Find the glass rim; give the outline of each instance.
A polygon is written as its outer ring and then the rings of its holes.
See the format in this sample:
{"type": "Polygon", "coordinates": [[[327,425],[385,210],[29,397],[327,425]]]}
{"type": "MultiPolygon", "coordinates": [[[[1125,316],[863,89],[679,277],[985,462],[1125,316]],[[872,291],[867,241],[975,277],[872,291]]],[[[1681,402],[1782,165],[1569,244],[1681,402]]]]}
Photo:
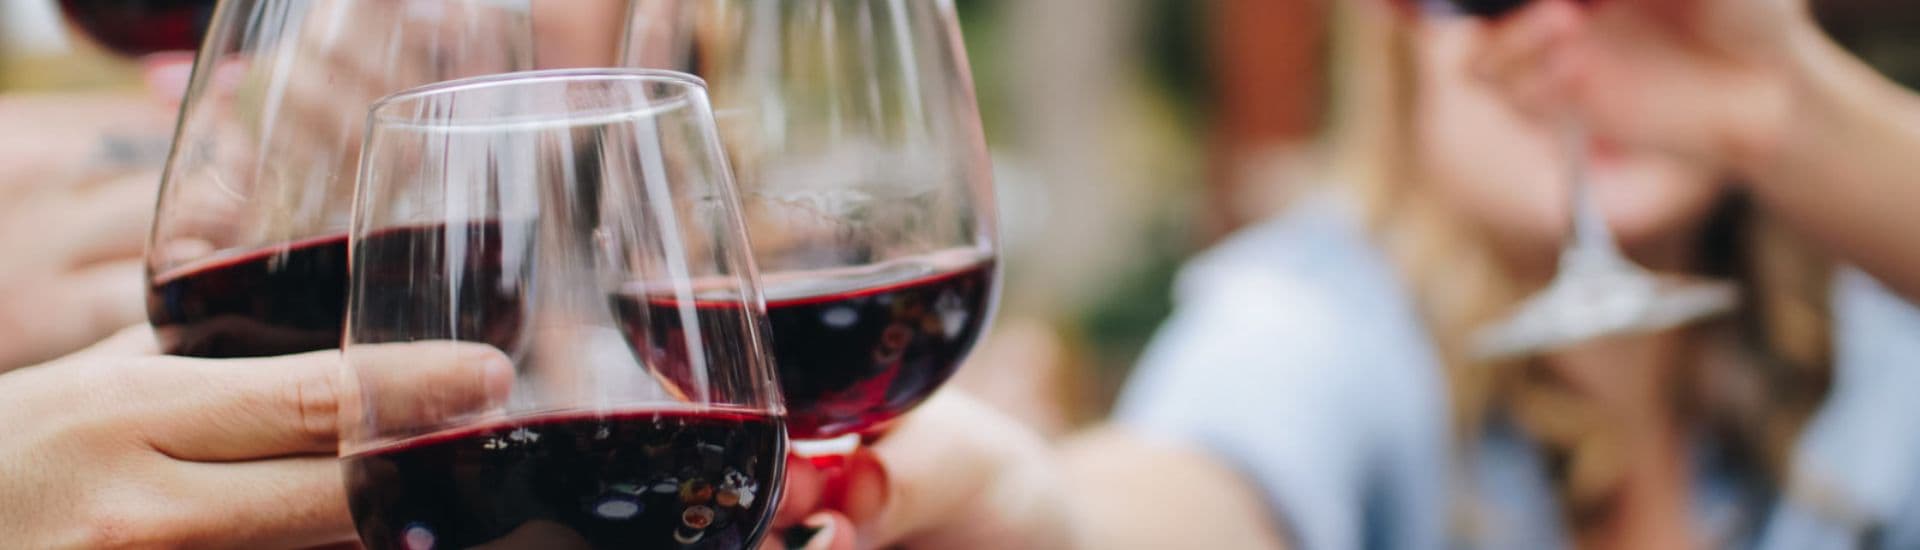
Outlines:
{"type": "Polygon", "coordinates": [[[442,81],[402,90],[377,99],[369,106],[367,128],[402,129],[456,133],[471,131],[494,131],[520,129],[547,129],[604,124],[633,119],[678,109],[685,103],[685,95],[663,102],[627,107],[611,107],[594,112],[490,117],[471,122],[445,121],[423,122],[414,118],[386,115],[384,111],[405,103],[438,96],[445,96],[491,89],[573,82],[633,82],[668,85],[705,95],[709,87],[704,79],[686,72],[647,68],[565,68],[506,72],[442,81]]]}

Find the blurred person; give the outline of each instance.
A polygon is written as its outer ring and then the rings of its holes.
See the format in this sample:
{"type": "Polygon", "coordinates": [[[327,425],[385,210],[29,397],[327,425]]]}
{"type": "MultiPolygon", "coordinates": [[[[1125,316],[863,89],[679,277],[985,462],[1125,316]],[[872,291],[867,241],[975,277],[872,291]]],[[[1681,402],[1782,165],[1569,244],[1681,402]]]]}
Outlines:
{"type": "Polygon", "coordinates": [[[392,380],[342,380],[338,353],[325,352],[269,359],[205,360],[158,356],[150,330],[142,325],[66,358],[0,375],[0,424],[8,427],[0,446],[0,538],[11,548],[306,548],[356,540],[336,452],[342,428],[352,420],[335,412],[359,410],[358,388],[380,383],[382,422],[416,422],[424,426],[503,403],[514,372],[507,357],[488,347],[471,345],[405,344],[385,349],[368,360],[391,362],[392,380]]]}
{"type": "MultiPolygon", "coordinates": [[[[1658,333],[1623,335],[1517,361],[1487,364],[1467,355],[1472,336],[1549,279],[1569,219],[1554,122],[1477,79],[1471,66],[1508,37],[1473,19],[1415,17],[1383,0],[1349,3],[1340,44],[1345,67],[1333,183],[1302,194],[1282,216],[1237,236],[1191,263],[1178,282],[1179,307],[1149,350],[1121,401],[1115,423],[1053,448],[1016,423],[960,394],[941,395],[853,459],[841,498],[815,503],[845,511],[863,547],[956,548],[1670,548],[1727,547],[1785,548],[1920,547],[1920,416],[1904,393],[1920,381],[1920,312],[1867,275],[1827,258],[1838,232],[1790,232],[1796,208],[1828,208],[1766,200],[1740,170],[1619,139],[1596,139],[1587,151],[1601,211],[1631,257],[1652,269],[1734,279],[1746,290],[1737,316],[1658,333]]],[[[1725,9],[1695,11],[1688,24],[1806,15],[1786,4],[1691,0],[1725,9]]],[[[1712,105],[1717,90],[1675,87],[1671,97],[1639,97],[1672,105],[1712,105]]],[[[1764,33],[1745,40],[1788,40],[1764,33]]]]}

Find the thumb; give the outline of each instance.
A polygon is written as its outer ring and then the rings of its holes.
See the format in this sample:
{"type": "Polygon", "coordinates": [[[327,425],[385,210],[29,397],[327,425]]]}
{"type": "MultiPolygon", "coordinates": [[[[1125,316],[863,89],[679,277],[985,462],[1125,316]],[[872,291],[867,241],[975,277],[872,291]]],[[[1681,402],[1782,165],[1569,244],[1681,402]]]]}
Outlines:
{"type": "Polygon", "coordinates": [[[340,352],[326,351],[275,358],[220,360],[173,359],[165,371],[148,374],[161,398],[145,433],[155,448],[177,459],[210,462],[225,462],[307,454],[331,454],[339,447],[343,430],[365,428],[356,420],[377,419],[380,427],[394,429],[435,426],[458,415],[476,413],[502,401],[510,389],[513,371],[509,360],[492,347],[449,342],[420,342],[382,346],[356,354],[357,384],[341,379],[340,352]]]}

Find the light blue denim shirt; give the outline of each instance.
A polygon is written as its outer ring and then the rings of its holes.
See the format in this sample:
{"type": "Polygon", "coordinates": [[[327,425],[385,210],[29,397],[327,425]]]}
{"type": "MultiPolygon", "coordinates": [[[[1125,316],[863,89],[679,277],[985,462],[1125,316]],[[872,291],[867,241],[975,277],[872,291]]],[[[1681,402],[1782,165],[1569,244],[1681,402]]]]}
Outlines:
{"type": "MultiPolygon", "coordinates": [[[[1120,402],[1117,418],[1142,432],[1194,442],[1237,468],[1262,487],[1283,531],[1308,550],[1481,548],[1532,549],[1569,547],[1541,456],[1516,429],[1496,423],[1471,452],[1469,476],[1457,473],[1445,383],[1437,353],[1393,267],[1369,240],[1349,203],[1323,196],[1231,239],[1185,268],[1176,287],[1177,309],[1150,346],[1120,402]],[[1460,489],[1473,491],[1475,534],[1469,539],[1449,527],[1460,489]]],[[[1713,461],[1711,449],[1696,449],[1694,518],[1702,531],[1733,547],[1769,549],[1920,548],[1920,343],[1920,311],[1857,271],[1848,270],[1835,280],[1836,385],[1798,443],[1794,478],[1779,492],[1744,479],[1713,461]]]]}

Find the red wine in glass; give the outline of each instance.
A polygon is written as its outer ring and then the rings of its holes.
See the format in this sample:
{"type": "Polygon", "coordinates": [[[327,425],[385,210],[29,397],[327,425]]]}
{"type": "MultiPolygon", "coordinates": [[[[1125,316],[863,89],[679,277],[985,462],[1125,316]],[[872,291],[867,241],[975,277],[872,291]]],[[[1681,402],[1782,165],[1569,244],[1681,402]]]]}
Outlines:
{"type": "MultiPolygon", "coordinates": [[[[156,276],[148,294],[148,313],[165,354],[213,358],[274,356],[338,348],[340,344],[347,300],[348,278],[347,236],[340,234],[212,261],[156,276]]],[[[444,226],[423,226],[386,230],[363,239],[361,257],[400,256],[436,261],[447,249],[460,244],[468,261],[476,266],[500,261],[500,226],[493,221],[471,225],[460,233],[463,243],[448,242],[444,226]]],[[[463,339],[490,343],[502,349],[512,349],[519,337],[519,293],[479,279],[449,298],[465,305],[457,332],[463,339]]],[[[432,278],[439,274],[389,270],[362,273],[366,276],[401,284],[413,278],[432,278]]],[[[396,306],[388,312],[388,320],[398,325],[423,312],[396,306]]],[[[497,278],[497,271],[476,270],[480,279],[497,278]]],[[[396,262],[381,262],[382,266],[400,265],[396,262]]]]}
{"type": "Polygon", "coordinates": [[[217,0],[60,0],[61,9],[68,18],[100,44],[121,55],[132,57],[164,51],[197,49],[206,31],[217,0]]]}
{"type": "MultiPolygon", "coordinates": [[[[795,439],[823,439],[872,432],[923,401],[954,374],[980,336],[990,312],[996,262],[974,255],[939,255],[898,261],[873,269],[834,273],[775,274],[765,277],[768,313],[776,363],[789,414],[788,428],[795,439]]],[[[685,321],[672,314],[680,304],[640,291],[614,298],[615,314],[629,326],[648,326],[646,334],[629,334],[629,340],[643,357],[651,357],[667,373],[686,372],[685,321]]],[[[721,326],[736,323],[742,313],[734,302],[716,301],[697,304],[697,323],[721,326]]],[[[684,386],[689,380],[670,373],[673,383],[684,386]]]]}
{"type": "Polygon", "coordinates": [[[785,446],[779,418],[755,412],[661,410],[592,414],[566,413],[433,435],[344,458],[351,513],[369,550],[473,547],[490,543],[502,548],[578,549],[656,548],[742,550],[767,523],[779,498],[776,471],[784,462],[785,446]]]}
{"type": "Polygon", "coordinates": [[[339,345],[347,291],[347,235],[341,234],[206,262],[159,274],[149,288],[147,301],[149,316],[165,354],[213,358],[273,356],[335,348],[339,345]]]}
{"type": "MultiPolygon", "coordinates": [[[[342,453],[348,501],[362,543],[373,550],[434,548],[754,550],[769,529],[785,476],[786,432],[751,261],[703,83],[684,74],[637,70],[577,69],[538,71],[444,82],[390,96],[374,104],[353,206],[350,282],[343,360],[358,389],[358,415],[343,415],[342,453]],[[666,388],[654,365],[635,356],[606,302],[633,281],[730,293],[750,316],[701,332],[684,378],[712,382],[692,388],[666,388]],[[476,411],[413,406],[434,387],[389,374],[409,368],[412,357],[445,357],[448,340],[487,343],[504,352],[515,373],[508,394],[476,411]],[[699,200],[699,207],[674,208],[678,200],[699,200]]],[[[673,313],[694,316],[691,304],[673,313]]]]}

